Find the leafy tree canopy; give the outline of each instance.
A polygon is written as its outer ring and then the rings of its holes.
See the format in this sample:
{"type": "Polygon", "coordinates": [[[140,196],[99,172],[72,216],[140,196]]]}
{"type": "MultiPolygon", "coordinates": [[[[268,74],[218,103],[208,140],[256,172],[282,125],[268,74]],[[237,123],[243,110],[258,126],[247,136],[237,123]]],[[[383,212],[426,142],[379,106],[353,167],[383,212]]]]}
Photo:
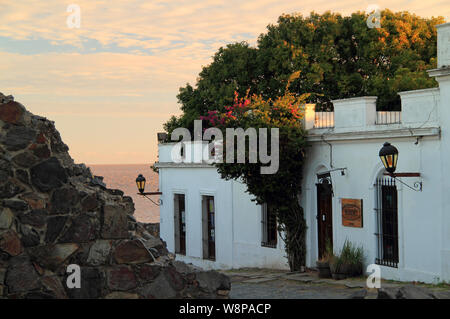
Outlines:
{"type": "Polygon", "coordinates": [[[434,79],[428,77],[426,70],[436,67],[436,25],[444,22],[444,18],[422,18],[414,14],[384,10],[381,14],[381,28],[369,29],[366,23],[368,15],[363,12],[357,12],[345,17],[337,13],[327,12],[321,15],[313,12],[307,18],[300,15],[281,15],[277,24],[268,26],[266,33],[260,35],[256,48],[250,47],[246,42],[230,44],[224,48],[220,48],[213,58],[213,62],[201,70],[195,88],[188,84],[180,89],[178,97],[183,113],[179,118],[173,117],[165,124],[165,129],[170,132],[177,127],[192,128],[194,120],[212,110],[225,111],[224,106],[232,104],[235,90],[242,96],[250,89],[250,95],[257,94],[266,99],[275,99],[285,93],[286,84],[290,75],[300,71],[299,77],[290,85],[290,91],[298,94],[311,93],[308,102],[317,103],[319,108],[332,108],[330,100],[369,95],[378,97],[378,109],[383,110],[399,110],[400,102],[397,92],[401,91],[433,87],[437,85],[434,79]]]}

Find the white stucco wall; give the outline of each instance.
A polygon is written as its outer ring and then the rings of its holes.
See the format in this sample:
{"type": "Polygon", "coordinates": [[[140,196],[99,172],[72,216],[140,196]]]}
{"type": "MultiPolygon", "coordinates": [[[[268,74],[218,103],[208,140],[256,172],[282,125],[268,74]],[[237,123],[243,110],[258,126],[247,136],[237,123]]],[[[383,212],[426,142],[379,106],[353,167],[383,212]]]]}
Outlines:
{"type": "MultiPolygon", "coordinates": [[[[412,184],[416,181],[423,180],[423,192],[416,192],[398,183],[399,264],[398,269],[382,266],[382,277],[400,280],[436,281],[440,277],[440,257],[442,212],[441,207],[442,197],[440,165],[440,159],[435,154],[439,152],[440,142],[438,137],[423,138],[416,146],[414,137],[389,139],[389,141],[398,148],[400,153],[397,172],[420,172],[423,178],[401,178],[405,183],[412,184]],[[434,165],[424,165],[427,163],[434,163],[434,165]]],[[[346,239],[363,247],[366,257],[366,265],[374,263],[377,250],[377,231],[375,207],[376,207],[376,190],[373,185],[377,176],[383,171],[378,152],[385,140],[361,140],[359,141],[331,142],[333,150],[333,168],[346,168],[344,177],[337,171],[331,172],[334,195],[332,199],[333,221],[333,240],[334,250],[338,252],[346,239]],[[346,227],[342,225],[341,198],[363,199],[363,228],[346,227]]],[[[316,143],[309,154],[305,170],[304,191],[302,195],[302,204],[305,210],[308,227],[307,238],[307,266],[314,266],[318,255],[316,185],[318,172],[331,169],[329,156],[331,147],[324,143],[316,143]]]]}
{"type": "Polygon", "coordinates": [[[160,226],[161,238],[166,241],[169,251],[175,252],[174,215],[174,206],[173,202],[174,194],[185,194],[186,226],[186,255],[177,254],[177,259],[199,266],[205,269],[226,269],[248,267],[254,267],[284,269],[288,268],[287,261],[284,255],[284,245],[279,237],[277,248],[271,248],[261,247],[261,207],[252,201],[250,196],[245,191],[245,186],[239,182],[222,180],[214,167],[206,165],[190,164],[169,166],[169,149],[175,144],[163,144],[159,146],[160,154],[166,154],[167,158],[160,155],[159,172],[161,198],[163,203],[160,207],[160,226]],[[213,195],[215,200],[216,261],[203,259],[202,242],[202,230],[201,201],[202,195],[213,195]],[[160,159],[166,159],[166,166],[160,159]]]}
{"type": "Polygon", "coordinates": [[[233,227],[233,268],[254,267],[280,269],[288,269],[287,259],[285,257],[284,244],[281,238],[278,237],[276,248],[264,247],[261,246],[262,233],[261,220],[261,207],[250,200],[251,196],[246,192],[246,187],[243,183],[233,182],[233,210],[234,214],[233,227]]]}
{"type": "MultiPolygon", "coordinates": [[[[448,177],[450,173],[450,137],[449,126],[448,123],[442,131],[440,150],[436,157],[440,155],[440,167],[436,168],[439,169],[442,186],[442,190],[443,198],[441,204],[441,208],[443,217],[441,223],[442,244],[441,249],[441,268],[442,276],[445,280],[450,281],[450,195],[450,180],[448,177]]],[[[440,100],[441,98],[440,118],[447,121],[450,121],[450,69],[446,70],[448,71],[438,78],[439,83],[441,90],[440,100]]]]}

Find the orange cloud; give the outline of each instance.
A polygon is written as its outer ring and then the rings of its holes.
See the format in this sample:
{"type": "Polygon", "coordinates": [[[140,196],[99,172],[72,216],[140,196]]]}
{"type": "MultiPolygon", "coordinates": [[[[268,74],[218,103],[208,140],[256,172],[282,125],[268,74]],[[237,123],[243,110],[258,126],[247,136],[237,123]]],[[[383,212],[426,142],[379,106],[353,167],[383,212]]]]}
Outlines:
{"type": "Polygon", "coordinates": [[[432,0],[425,2],[417,0],[387,0],[359,2],[344,0],[332,3],[324,0],[285,1],[271,0],[226,1],[220,0],[175,0],[171,1],[147,0],[72,0],[81,7],[81,29],[69,29],[66,24],[68,3],[52,0],[7,1],[0,0],[0,88],[3,93],[12,94],[32,111],[52,118],[56,123],[76,160],[91,163],[134,163],[151,162],[156,159],[156,134],[170,115],[179,113],[176,97],[179,87],[189,82],[193,84],[202,66],[210,63],[211,57],[219,47],[231,42],[246,40],[254,44],[259,34],[264,32],[267,25],[276,22],[279,14],[297,12],[307,15],[312,11],[321,12],[328,10],[349,14],[355,11],[364,11],[370,3],[376,3],[382,8],[387,7],[394,11],[408,10],[422,16],[450,16],[448,1],[432,0]],[[38,39],[46,41],[49,49],[70,46],[74,49],[62,53],[50,50],[37,54],[18,50],[13,53],[8,45],[2,46],[1,37],[11,40],[32,41],[38,39]],[[100,45],[87,54],[84,50],[91,45],[93,40],[100,45]]]}

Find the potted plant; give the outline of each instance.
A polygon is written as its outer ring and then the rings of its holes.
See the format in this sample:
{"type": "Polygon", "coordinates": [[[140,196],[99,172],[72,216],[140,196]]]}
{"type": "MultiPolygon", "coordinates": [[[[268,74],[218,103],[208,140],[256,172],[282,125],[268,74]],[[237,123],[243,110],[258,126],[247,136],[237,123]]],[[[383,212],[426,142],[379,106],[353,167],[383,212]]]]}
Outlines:
{"type": "Polygon", "coordinates": [[[363,262],[364,256],[362,247],[357,247],[350,242],[346,240],[342,249],[341,254],[343,261],[344,266],[344,270],[347,275],[351,277],[358,276],[362,274],[363,262]]]}
{"type": "Polygon", "coordinates": [[[346,240],[343,247],[338,256],[336,256],[330,264],[330,269],[332,273],[332,277],[335,279],[343,279],[349,277],[360,276],[362,273],[363,264],[364,256],[362,247],[357,247],[347,240],[346,240]]]}
{"type": "Polygon", "coordinates": [[[330,264],[330,268],[331,274],[333,279],[338,280],[344,279],[347,277],[346,272],[345,266],[342,259],[341,255],[337,255],[339,256],[333,256],[329,263],[330,264]]]}
{"type": "Polygon", "coordinates": [[[316,262],[316,265],[319,272],[319,278],[331,278],[330,263],[329,265],[330,259],[334,258],[333,257],[333,251],[331,247],[331,243],[327,240],[326,246],[326,250],[322,257],[316,262]]]}
{"type": "Polygon", "coordinates": [[[319,259],[316,263],[317,268],[319,272],[319,278],[331,278],[331,273],[330,269],[329,260],[327,256],[323,256],[323,257],[319,259]]]}

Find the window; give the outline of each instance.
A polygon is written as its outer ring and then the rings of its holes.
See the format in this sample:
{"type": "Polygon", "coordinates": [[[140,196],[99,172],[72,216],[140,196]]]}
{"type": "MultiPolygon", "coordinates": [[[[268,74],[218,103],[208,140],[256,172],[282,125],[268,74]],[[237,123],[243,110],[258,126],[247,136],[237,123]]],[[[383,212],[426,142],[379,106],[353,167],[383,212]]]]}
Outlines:
{"type": "Polygon", "coordinates": [[[262,238],[261,245],[265,247],[270,247],[275,248],[277,244],[277,228],[276,217],[272,210],[268,206],[267,204],[263,204],[261,207],[262,216],[261,220],[262,226],[262,238]]]}
{"type": "Polygon", "coordinates": [[[186,238],[185,203],[185,194],[174,194],[174,216],[175,238],[175,253],[185,255],[186,253],[186,238]]]}
{"type": "Polygon", "coordinates": [[[390,177],[384,177],[377,179],[376,185],[378,202],[376,211],[377,213],[377,232],[376,234],[378,239],[377,244],[378,245],[376,263],[381,265],[393,267],[397,268],[399,260],[398,243],[398,209],[397,205],[398,201],[397,196],[397,190],[395,180],[390,177]]]}
{"type": "Polygon", "coordinates": [[[185,144],[183,144],[185,143],[181,144],[180,153],[180,155],[181,159],[185,159],[185,144]]]}
{"type": "Polygon", "coordinates": [[[203,258],[206,259],[215,260],[216,256],[215,247],[215,205],[213,196],[202,196],[202,215],[203,249],[203,258]]]}

